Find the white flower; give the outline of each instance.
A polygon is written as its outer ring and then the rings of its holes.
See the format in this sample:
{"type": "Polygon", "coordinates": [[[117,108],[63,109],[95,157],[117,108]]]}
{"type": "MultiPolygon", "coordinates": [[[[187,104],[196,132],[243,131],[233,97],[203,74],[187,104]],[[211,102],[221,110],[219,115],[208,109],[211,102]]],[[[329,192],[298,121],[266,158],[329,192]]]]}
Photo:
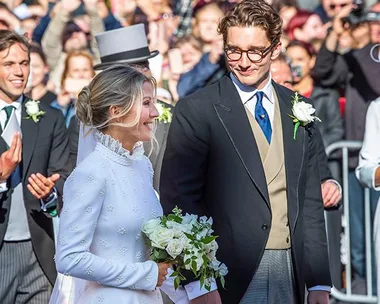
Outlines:
{"type": "Polygon", "coordinates": [[[44,115],[45,113],[45,112],[40,110],[39,105],[40,102],[37,100],[29,100],[29,101],[25,103],[26,111],[26,113],[29,115],[25,118],[28,119],[32,119],[36,124],[39,120],[40,116],[44,115]]]}
{"type": "Polygon", "coordinates": [[[159,218],[155,218],[150,220],[145,223],[142,229],[142,233],[143,232],[148,236],[150,236],[160,225],[161,220],[159,218]]]}
{"type": "Polygon", "coordinates": [[[188,224],[192,226],[196,223],[197,223],[198,217],[197,215],[191,214],[186,213],[185,217],[184,215],[182,219],[182,224],[188,224]]]}
{"type": "Polygon", "coordinates": [[[25,103],[26,109],[27,114],[31,116],[33,115],[37,115],[40,111],[38,103],[39,105],[39,102],[37,101],[31,100],[25,103]]]}
{"type": "Polygon", "coordinates": [[[228,270],[227,266],[223,263],[219,266],[219,270],[218,270],[220,275],[222,276],[226,276],[228,274],[228,270]]]}
{"type": "Polygon", "coordinates": [[[198,250],[194,248],[190,254],[184,256],[184,261],[186,261],[188,259],[192,260],[191,261],[189,264],[185,265],[185,268],[189,270],[193,269],[191,268],[194,261],[196,264],[196,269],[194,270],[198,271],[202,267],[204,262],[203,259],[203,252],[198,250]],[[195,256],[197,258],[193,259],[191,258],[195,256]]]}
{"type": "Polygon", "coordinates": [[[293,120],[294,126],[293,135],[293,139],[296,139],[296,134],[299,126],[301,125],[305,127],[305,126],[314,121],[317,121],[322,122],[319,118],[314,115],[315,111],[311,104],[306,103],[302,101],[302,98],[296,91],[295,94],[292,98],[292,105],[293,103],[292,112],[293,115],[289,115],[293,120]]]}
{"type": "Polygon", "coordinates": [[[202,239],[208,235],[209,235],[209,229],[205,228],[203,229],[198,233],[196,237],[198,239],[196,240],[200,240],[202,239]]]}
{"type": "Polygon", "coordinates": [[[206,254],[208,255],[206,255],[209,260],[210,261],[214,261],[216,258],[216,251],[211,251],[206,254]]]}
{"type": "Polygon", "coordinates": [[[295,103],[292,109],[293,115],[300,121],[302,125],[306,125],[309,123],[313,122],[317,117],[313,116],[314,112],[315,114],[315,109],[313,108],[311,104],[306,103],[302,101],[295,103]]]}
{"type": "Polygon", "coordinates": [[[218,271],[219,269],[219,265],[222,263],[220,262],[219,261],[215,259],[216,260],[212,260],[209,264],[209,265],[213,270],[218,271]]]}
{"type": "Polygon", "coordinates": [[[156,105],[155,105],[157,110],[159,114],[159,116],[163,115],[164,112],[163,107],[160,103],[156,103],[156,105]]]}
{"type": "Polygon", "coordinates": [[[183,238],[179,239],[173,239],[171,240],[166,248],[167,253],[175,259],[177,256],[181,254],[186,244],[186,240],[183,238]]]}
{"type": "Polygon", "coordinates": [[[160,103],[156,103],[156,108],[159,114],[158,119],[161,122],[166,123],[170,123],[172,120],[172,116],[171,109],[167,107],[166,107],[160,103]]]}
{"type": "Polygon", "coordinates": [[[157,228],[149,237],[152,242],[152,246],[155,247],[162,249],[166,249],[165,248],[168,244],[174,237],[174,233],[172,229],[169,229],[161,227],[157,227],[157,228]]]}
{"type": "Polygon", "coordinates": [[[180,238],[184,236],[184,233],[182,232],[190,233],[189,229],[188,229],[187,225],[183,225],[179,223],[172,221],[167,221],[166,226],[170,229],[172,229],[174,233],[174,237],[176,238],[180,238]]]}
{"type": "Polygon", "coordinates": [[[202,223],[206,223],[208,219],[207,218],[206,216],[203,216],[199,218],[199,221],[202,223]]]}
{"type": "Polygon", "coordinates": [[[205,249],[207,253],[211,251],[217,251],[219,247],[216,241],[214,240],[208,244],[205,245],[205,249]]]}

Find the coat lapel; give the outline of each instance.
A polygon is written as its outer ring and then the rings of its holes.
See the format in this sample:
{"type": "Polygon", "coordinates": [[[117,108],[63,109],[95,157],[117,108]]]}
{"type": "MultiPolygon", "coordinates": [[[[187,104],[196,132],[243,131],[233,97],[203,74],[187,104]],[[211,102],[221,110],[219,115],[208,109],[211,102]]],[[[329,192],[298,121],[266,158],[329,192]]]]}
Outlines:
{"type": "Polygon", "coordinates": [[[261,194],[265,202],[270,209],[268,191],[264,171],[256,141],[251,128],[244,106],[236,89],[229,77],[225,76],[221,80],[219,84],[219,100],[214,105],[217,115],[223,126],[246,171],[250,178],[261,194]]]}
{"type": "Polygon", "coordinates": [[[291,114],[292,105],[291,101],[292,97],[291,91],[286,90],[274,82],[272,82],[279,101],[281,115],[283,134],[285,164],[287,183],[288,215],[292,224],[293,222],[293,232],[295,226],[299,211],[298,190],[298,186],[304,160],[305,152],[305,139],[306,133],[304,127],[299,127],[296,135],[296,139],[293,139],[294,124],[289,114],[291,114]]]}
{"type": "Polygon", "coordinates": [[[23,171],[23,179],[25,179],[26,172],[27,172],[29,167],[34,150],[36,143],[38,135],[38,127],[39,123],[35,123],[32,119],[26,119],[27,116],[25,104],[28,100],[25,96],[22,106],[21,128],[22,134],[23,150],[22,148],[23,171]]]}

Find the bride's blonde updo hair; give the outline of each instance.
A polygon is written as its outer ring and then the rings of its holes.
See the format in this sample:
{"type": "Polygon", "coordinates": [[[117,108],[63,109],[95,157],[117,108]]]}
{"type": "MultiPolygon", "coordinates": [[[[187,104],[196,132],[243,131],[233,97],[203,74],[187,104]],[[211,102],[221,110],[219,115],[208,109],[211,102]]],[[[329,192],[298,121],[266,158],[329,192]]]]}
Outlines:
{"type": "Polygon", "coordinates": [[[155,82],[153,78],[149,78],[135,69],[131,67],[123,65],[115,65],[103,71],[94,77],[88,86],[85,86],[79,94],[76,106],[76,115],[83,125],[102,130],[106,128],[110,125],[120,125],[126,127],[132,127],[138,124],[141,114],[143,94],[143,83],[147,81],[151,83],[155,89],[155,82]],[[118,118],[125,116],[131,109],[136,102],[137,107],[136,116],[133,122],[129,125],[117,123],[118,118]],[[116,106],[123,109],[118,115],[111,118],[109,112],[110,106],[116,106]]]}

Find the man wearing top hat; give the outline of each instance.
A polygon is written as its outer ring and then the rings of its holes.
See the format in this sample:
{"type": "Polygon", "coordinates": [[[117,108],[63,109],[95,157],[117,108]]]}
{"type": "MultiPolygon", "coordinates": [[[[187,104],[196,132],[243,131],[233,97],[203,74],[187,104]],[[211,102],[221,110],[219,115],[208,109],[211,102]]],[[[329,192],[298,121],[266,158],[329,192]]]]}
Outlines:
{"type": "MultiPolygon", "coordinates": [[[[103,70],[114,64],[127,64],[136,68],[146,75],[151,76],[148,59],[155,57],[160,53],[156,50],[151,52],[149,49],[145,29],[143,23],[131,26],[106,32],[96,35],[96,38],[99,50],[101,63],[94,66],[94,70],[103,70]]],[[[166,145],[166,139],[170,123],[166,122],[158,122],[155,135],[158,143],[158,149],[153,150],[150,157],[154,171],[154,189],[158,190],[162,160],[166,145]]],[[[71,161],[75,167],[76,161],[78,144],[79,126],[77,121],[74,117],[70,123],[69,129],[70,143],[70,149],[71,161]]],[[[162,106],[171,110],[172,106],[161,101],[158,101],[162,106]]],[[[144,143],[146,153],[149,154],[151,148],[149,143],[144,143]]]]}
{"type": "MultiPolygon", "coordinates": [[[[148,59],[152,58],[158,55],[158,51],[150,52],[146,36],[145,29],[143,23],[131,26],[106,32],[96,36],[100,55],[101,63],[94,66],[94,70],[103,70],[115,64],[127,64],[134,67],[146,75],[151,76],[148,59]]],[[[161,167],[164,151],[165,153],[167,134],[169,129],[170,123],[158,122],[155,135],[159,146],[158,151],[153,151],[150,157],[154,171],[154,188],[158,191],[161,167]]],[[[74,115],[71,121],[69,127],[71,161],[76,164],[77,153],[78,149],[79,128],[79,124],[74,115]]],[[[189,283],[185,289],[189,300],[194,299],[209,292],[204,288],[198,289],[199,281],[189,283]]],[[[169,108],[171,112],[174,107],[161,101],[157,101],[164,107],[169,108]]],[[[149,143],[143,143],[147,154],[151,148],[149,143]]],[[[171,303],[169,299],[163,294],[164,303],[171,303]]],[[[213,283],[211,287],[214,291],[216,288],[216,284],[213,283]]]]}

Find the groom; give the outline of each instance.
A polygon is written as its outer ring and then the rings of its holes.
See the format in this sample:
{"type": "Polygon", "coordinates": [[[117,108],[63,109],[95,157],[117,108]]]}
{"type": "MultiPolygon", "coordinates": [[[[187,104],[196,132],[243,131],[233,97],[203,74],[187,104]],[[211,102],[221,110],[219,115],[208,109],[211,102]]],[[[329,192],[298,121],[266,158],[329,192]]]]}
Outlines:
{"type": "Polygon", "coordinates": [[[328,303],[331,283],[330,278],[320,180],[318,172],[318,153],[316,141],[316,126],[312,123],[299,127],[293,139],[294,123],[291,117],[294,92],[273,82],[270,75],[271,62],[277,58],[281,51],[281,17],[263,0],[242,0],[221,21],[219,29],[224,39],[226,59],[231,73],[218,82],[180,101],[175,108],[173,121],[170,128],[161,176],[161,201],[167,214],[176,204],[185,212],[213,217],[215,234],[219,236],[217,258],[229,266],[229,273],[226,278],[226,289],[219,288],[222,301],[229,304],[268,303],[304,303],[305,283],[309,291],[309,303],[328,303]]]}

